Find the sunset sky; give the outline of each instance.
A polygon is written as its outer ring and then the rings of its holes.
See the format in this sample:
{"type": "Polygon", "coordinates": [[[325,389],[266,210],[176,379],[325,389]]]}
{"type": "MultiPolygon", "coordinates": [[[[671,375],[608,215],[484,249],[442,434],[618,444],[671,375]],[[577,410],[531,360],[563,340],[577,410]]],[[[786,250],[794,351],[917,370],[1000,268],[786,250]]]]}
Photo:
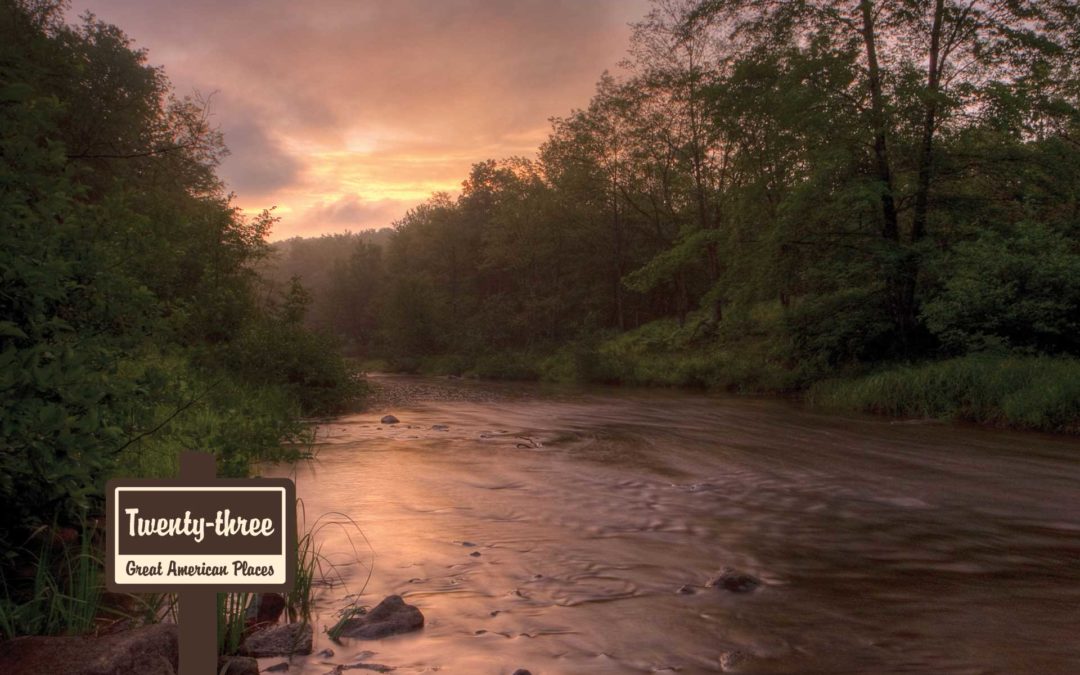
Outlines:
{"type": "Polygon", "coordinates": [[[75,0],[72,14],[90,11],[125,30],[139,46],[149,50],[149,63],[164,66],[178,94],[213,93],[211,109],[232,153],[219,172],[248,212],[275,205],[280,218],[272,239],[384,227],[436,190],[457,191],[471,164],[482,159],[533,154],[550,129],[548,118],[585,106],[603,69],[614,69],[627,50],[630,23],[647,13],[648,0],[304,0],[155,1],[145,0],[75,0]]]}

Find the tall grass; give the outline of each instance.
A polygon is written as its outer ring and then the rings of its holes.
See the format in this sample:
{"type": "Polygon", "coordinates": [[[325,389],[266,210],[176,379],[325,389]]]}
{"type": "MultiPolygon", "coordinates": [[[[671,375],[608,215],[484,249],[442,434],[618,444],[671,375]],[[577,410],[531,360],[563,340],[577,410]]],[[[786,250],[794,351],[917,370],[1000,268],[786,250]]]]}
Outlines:
{"type": "Polygon", "coordinates": [[[810,387],[807,398],[811,404],[821,407],[869,412],[888,415],[944,418],[966,420],[997,426],[1065,433],[1080,433],[1080,360],[1060,357],[970,355],[941,362],[900,366],[852,380],[827,380],[810,387]]]}
{"type": "Polygon", "coordinates": [[[218,593],[216,605],[217,611],[217,642],[219,654],[236,654],[245,636],[246,620],[249,606],[254,602],[258,602],[258,594],[245,592],[243,593],[218,593]]]}
{"type": "Polygon", "coordinates": [[[92,533],[85,533],[77,546],[56,542],[57,528],[41,527],[35,534],[43,540],[36,555],[27,550],[7,552],[9,556],[18,556],[24,560],[33,562],[34,570],[31,578],[8,578],[0,567],[0,631],[5,639],[25,634],[53,635],[64,634],[81,634],[91,631],[101,611],[102,590],[101,560],[93,555],[91,547],[92,533]]]}

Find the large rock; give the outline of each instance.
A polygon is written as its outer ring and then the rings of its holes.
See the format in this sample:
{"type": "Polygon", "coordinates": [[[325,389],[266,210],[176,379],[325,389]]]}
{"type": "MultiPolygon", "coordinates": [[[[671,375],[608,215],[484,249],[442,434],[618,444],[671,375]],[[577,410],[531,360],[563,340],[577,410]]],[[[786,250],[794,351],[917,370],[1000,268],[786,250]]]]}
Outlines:
{"type": "Polygon", "coordinates": [[[308,654],[312,653],[313,637],[313,632],[311,624],[291,623],[265,629],[254,633],[245,639],[239,650],[242,655],[259,658],[277,656],[288,656],[292,654],[308,654]]]}
{"type": "Polygon", "coordinates": [[[51,637],[33,636],[16,638],[0,644],[0,673],[7,675],[41,675],[55,673],[65,675],[175,675],[178,668],[178,632],[175,624],[156,624],[101,637],[51,637]]]}
{"type": "Polygon", "coordinates": [[[381,424],[398,424],[400,420],[393,415],[386,415],[381,418],[381,424]]]}
{"type": "Polygon", "coordinates": [[[378,639],[397,634],[418,630],[424,626],[424,617],[417,607],[406,604],[399,595],[393,595],[386,598],[367,614],[349,619],[344,622],[339,633],[342,637],[365,639],[378,639]]]}

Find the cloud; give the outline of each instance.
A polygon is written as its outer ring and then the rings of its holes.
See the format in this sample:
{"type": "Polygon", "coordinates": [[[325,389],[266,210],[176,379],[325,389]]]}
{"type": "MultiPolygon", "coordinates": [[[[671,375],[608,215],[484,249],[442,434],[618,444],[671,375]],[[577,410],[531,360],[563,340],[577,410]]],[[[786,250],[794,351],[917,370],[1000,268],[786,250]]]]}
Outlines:
{"type": "Polygon", "coordinates": [[[602,70],[614,67],[627,51],[630,22],[645,16],[647,0],[233,0],[223,3],[218,0],[74,0],[73,14],[89,9],[123,29],[148,51],[151,63],[164,65],[179,93],[218,91],[222,104],[217,116],[233,153],[221,171],[246,208],[262,202],[279,204],[283,217],[277,236],[288,236],[310,222],[292,219],[350,194],[363,194],[369,204],[387,200],[423,200],[423,190],[456,188],[474,162],[516,154],[531,154],[547,134],[547,119],[586,105],[602,70]]]}
{"type": "Polygon", "coordinates": [[[320,201],[310,206],[293,220],[294,230],[298,233],[318,233],[347,230],[357,231],[382,227],[403,216],[411,205],[412,201],[392,200],[365,201],[358,195],[347,195],[333,201],[320,201]]]}
{"type": "Polygon", "coordinates": [[[230,188],[251,197],[267,196],[277,190],[294,184],[299,180],[303,166],[303,162],[283,149],[280,143],[271,137],[260,122],[242,115],[229,115],[222,128],[230,154],[223,162],[220,173],[230,188]]]}

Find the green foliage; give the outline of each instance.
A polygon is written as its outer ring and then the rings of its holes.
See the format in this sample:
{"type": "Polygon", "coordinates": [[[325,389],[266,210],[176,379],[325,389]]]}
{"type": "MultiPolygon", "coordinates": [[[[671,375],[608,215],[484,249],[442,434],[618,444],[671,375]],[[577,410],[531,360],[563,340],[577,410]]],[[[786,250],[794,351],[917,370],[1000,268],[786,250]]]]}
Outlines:
{"type": "Polygon", "coordinates": [[[135,437],[117,454],[114,474],[132,477],[168,477],[177,475],[179,453],[194,448],[216,455],[219,474],[232,477],[244,477],[254,462],[296,459],[310,439],[309,429],[299,419],[301,411],[295,396],[279,386],[263,386],[246,382],[228,371],[199,369],[188,364],[180,357],[146,359],[139,364],[143,379],[154,384],[160,391],[150,412],[147,434],[135,437]]]}
{"type": "Polygon", "coordinates": [[[0,325],[0,546],[6,554],[0,565],[5,584],[0,600],[0,621],[7,633],[85,631],[97,612],[98,562],[87,547],[60,566],[23,546],[41,528],[74,529],[85,548],[94,540],[82,523],[101,511],[103,481],[113,474],[171,476],[179,450],[197,448],[214,452],[225,475],[245,475],[254,461],[295,457],[306,437],[300,414],[338,409],[361,390],[328,339],[306,332],[300,323],[308,301],[299,283],[289,289],[279,312],[258,306],[254,265],[269,252],[265,240],[274,219],[268,211],[251,219],[242,216],[214,172],[225,149],[200,99],[176,99],[160,69],[151,66],[120,29],[87,16],[77,27],[64,24],[65,4],[48,0],[0,0],[0,325]],[[41,574],[30,582],[18,573],[35,562],[41,574]]]}
{"type": "Polygon", "coordinates": [[[923,306],[923,316],[929,329],[949,351],[960,352],[985,349],[1018,348],[1055,353],[1080,353],[1080,250],[1075,239],[1058,233],[1039,223],[1021,222],[1011,234],[988,232],[971,241],[959,243],[939,264],[948,268],[941,291],[923,306]]]}
{"type": "Polygon", "coordinates": [[[55,516],[68,524],[89,507],[98,483],[109,470],[132,422],[143,418],[138,382],[117,375],[117,360],[131,344],[130,333],[138,333],[153,321],[149,313],[148,294],[133,280],[112,268],[96,242],[82,242],[83,230],[94,218],[93,210],[78,199],[84,192],[69,176],[61,145],[53,139],[58,111],[55,100],[36,93],[28,84],[9,84],[0,89],[0,208],[5,224],[0,230],[0,395],[0,497],[7,506],[0,518],[0,542],[11,544],[6,535],[15,528],[46,523],[55,516]]]}

